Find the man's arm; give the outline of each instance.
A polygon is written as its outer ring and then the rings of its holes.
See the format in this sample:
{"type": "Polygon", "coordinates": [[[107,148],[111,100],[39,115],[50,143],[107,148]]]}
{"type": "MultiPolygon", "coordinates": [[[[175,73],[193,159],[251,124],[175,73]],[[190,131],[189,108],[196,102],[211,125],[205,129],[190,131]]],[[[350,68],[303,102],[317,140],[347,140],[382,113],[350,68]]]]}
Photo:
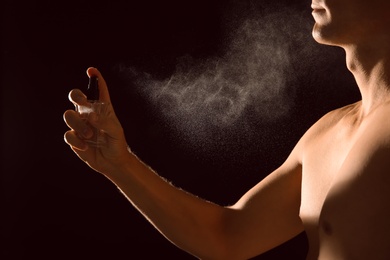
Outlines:
{"type": "MultiPolygon", "coordinates": [[[[303,230],[299,215],[301,175],[301,168],[298,157],[298,148],[295,149],[285,163],[241,198],[235,205],[228,207],[222,207],[199,198],[173,186],[157,174],[127,149],[123,131],[111,105],[109,115],[105,118],[96,118],[92,114],[88,120],[90,124],[104,130],[107,138],[107,144],[99,148],[88,147],[83,140],[91,137],[87,124],[78,115],[75,111],[67,111],[64,115],[65,120],[71,129],[65,135],[65,139],[78,156],[87,163],[90,167],[103,174],[115,184],[135,207],[167,238],[176,245],[186,251],[200,258],[225,259],[246,259],[266,251],[292,238],[303,230]]],[[[100,73],[91,67],[88,71],[89,76],[98,76],[100,92],[103,102],[110,103],[107,87],[100,73]]],[[[79,91],[71,91],[70,98],[74,103],[81,104],[86,102],[85,96],[79,91]]]]}
{"type": "Polygon", "coordinates": [[[304,230],[299,216],[300,196],[300,167],[294,168],[289,160],[282,166],[245,194],[235,205],[228,207],[222,207],[203,200],[173,186],[161,178],[133,155],[129,153],[129,157],[124,165],[106,175],[123,193],[129,200],[163,235],[180,248],[200,258],[223,259],[248,259],[269,250],[295,236],[304,230]]]}

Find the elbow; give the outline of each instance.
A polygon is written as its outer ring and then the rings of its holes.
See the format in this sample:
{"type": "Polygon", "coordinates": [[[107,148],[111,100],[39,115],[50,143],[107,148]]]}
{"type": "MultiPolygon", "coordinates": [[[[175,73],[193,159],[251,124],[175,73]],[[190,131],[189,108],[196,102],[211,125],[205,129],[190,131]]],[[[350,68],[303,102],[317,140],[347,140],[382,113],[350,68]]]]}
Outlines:
{"type": "Polygon", "coordinates": [[[203,254],[196,256],[200,259],[205,260],[244,260],[249,258],[243,256],[242,245],[238,242],[241,242],[233,230],[231,225],[234,225],[234,210],[228,208],[224,208],[220,215],[214,223],[210,223],[208,238],[207,240],[208,242],[207,250],[203,251],[203,254]]]}

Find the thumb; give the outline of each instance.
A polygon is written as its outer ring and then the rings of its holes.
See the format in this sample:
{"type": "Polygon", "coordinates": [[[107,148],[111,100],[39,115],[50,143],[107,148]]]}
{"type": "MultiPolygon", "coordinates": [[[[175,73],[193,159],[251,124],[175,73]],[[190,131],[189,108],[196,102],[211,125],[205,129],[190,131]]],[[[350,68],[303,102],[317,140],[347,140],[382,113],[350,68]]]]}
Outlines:
{"type": "Polygon", "coordinates": [[[87,68],[87,73],[88,77],[96,76],[98,79],[99,95],[99,99],[102,103],[98,109],[99,112],[97,113],[94,112],[89,114],[88,119],[90,124],[98,129],[102,130],[110,137],[116,139],[122,135],[122,128],[120,123],[115,113],[114,109],[110,100],[110,97],[107,85],[102,75],[99,70],[93,67],[87,68]]]}
{"type": "Polygon", "coordinates": [[[93,67],[89,67],[86,72],[88,76],[90,78],[94,76],[98,78],[99,96],[99,100],[103,102],[110,103],[110,97],[107,85],[102,75],[99,70],[93,67]]]}

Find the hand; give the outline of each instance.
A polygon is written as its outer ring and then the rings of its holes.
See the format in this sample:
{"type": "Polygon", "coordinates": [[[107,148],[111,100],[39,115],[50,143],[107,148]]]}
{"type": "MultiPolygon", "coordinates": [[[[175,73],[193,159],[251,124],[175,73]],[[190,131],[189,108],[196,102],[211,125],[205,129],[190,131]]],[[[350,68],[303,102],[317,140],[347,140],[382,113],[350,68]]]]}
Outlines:
{"type": "MultiPolygon", "coordinates": [[[[67,110],[64,114],[64,120],[71,130],[67,131],[64,136],[65,141],[78,156],[82,160],[95,170],[102,173],[108,172],[121,165],[129,154],[125,138],[121,124],[116,116],[110,100],[108,89],[104,79],[98,70],[94,68],[88,68],[87,73],[88,77],[97,76],[99,85],[100,101],[107,104],[107,114],[104,116],[99,116],[95,113],[90,113],[86,118],[81,116],[80,113],[74,110],[67,110]],[[85,141],[91,138],[94,134],[95,129],[100,129],[106,140],[104,145],[97,147],[91,146],[85,141]]],[[[70,101],[76,105],[81,106],[88,106],[87,98],[79,89],[74,89],[69,94],[70,101]]]]}

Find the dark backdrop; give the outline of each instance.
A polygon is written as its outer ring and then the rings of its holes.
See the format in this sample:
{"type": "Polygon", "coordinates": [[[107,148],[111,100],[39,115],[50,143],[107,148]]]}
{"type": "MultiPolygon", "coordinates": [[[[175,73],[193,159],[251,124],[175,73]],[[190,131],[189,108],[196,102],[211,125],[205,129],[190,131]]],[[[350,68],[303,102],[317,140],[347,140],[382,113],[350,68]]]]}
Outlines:
{"type": "MultiPolygon", "coordinates": [[[[169,77],[181,57],[190,55],[200,61],[220,55],[227,38],[227,24],[232,25],[250,13],[276,11],[281,7],[298,11],[310,21],[310,1],[279,1],[277,6],[272,0],[252,1],[236,1],[208,0],[186,1],[171,0],[163,1],[83,1],[15,1],[7,0],[2,4],[1,101],[1,132],[2,238],[1,252],[5,259],[192,259],[194,258],[169,243],[135,210],[109,181],[91,170],[78,159],[63,141],[63,135],[67,128],[62,119],[63,111],[73,108],[66,98],[71,88],[85,88],[87,83],[85,72],[87,67],[94,66],[100,69],[109,85],[114,105],[125,130],[129,145],[142,159],[174,184],[204,198],[223,205],[232,204],[246,191],[282,163],[302,134],[327,111],[357,100],[359,96],[352,77],[345,68],[343,52],[337,48],[317,45],[310,39],[307,44],[316,46],[313,52],[293,60],[295,78],[289,82],[294,89],[293,105],[287,116],[271,121],[259,120],[248,112],[234,125],[211,129],[207,141],[202,140],[196,145],[190,145],[174,126],[165,120],[156,106],[141,94],[123,74],[123,68],[132,67],[160,78],[169,77]],[[301,66],[306,59],[309,65],[301,66]]],[[[304,234],[256,259],[303,259],[307,249],[306,238],[304,234]]]]}

